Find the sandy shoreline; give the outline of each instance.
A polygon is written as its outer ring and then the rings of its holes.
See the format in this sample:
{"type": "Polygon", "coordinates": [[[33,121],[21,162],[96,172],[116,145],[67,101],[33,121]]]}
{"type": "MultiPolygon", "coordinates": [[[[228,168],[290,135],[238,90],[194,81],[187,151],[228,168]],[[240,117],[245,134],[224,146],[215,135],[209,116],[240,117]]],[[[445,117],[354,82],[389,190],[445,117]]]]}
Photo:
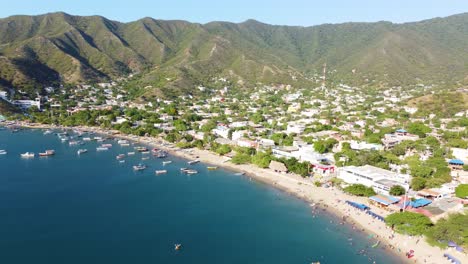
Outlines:
{"type": "MultiPolygon", "coordinates": [[[[96,127],[65,127],[37,124],[17,123],[17,125],[30,128],[51,129],[71,129],[83,131],[91,131],[97,133],[129,140],[161,149],[166,150],[169,154],[190,160],[197,159],[204,163],[228,169],[234,171],[245,172],[247,176],[278,188],[298,197],[311,204],[315,203],[330,212],[337,216],[337,219],[346,219],[346,224],[351,224],[355,228],[374,235],[373,241],[380,241],[380,247],[385,246],[385,250],[399,257],[403,263],[426,263],[437,264],[450,263],[450,261],[443,257],[443,253],[449,253],[455,257],[463,263],[468,263],[468,256],[452,249],[443,250],[437,247],[430,246],[423,238],[406,236],[395,233],[393,238],[389,238],[392,236],[392,230],[382,222],[374,219],[370,216],[344,203],[345,200],[350,200],[362,203],[368,204],[365,198],[361,197],[350,196],[335,188],[330,188],[316,187],[311,180],[292,174],[285,174],[277,173],[268,169],[262,169],[250,164],[248,165],[236,165],[230,162],[226,162],[226,158],[205,150],[194,149],[186,150],[175,149],[170,147],[161,139],[120,134],[115,131],[104,130],[96,127]],[[411,249],[415,251],[415,256],[411,259],[405,258],[405,253],[411,249]]],[[[388,213],[374,206],[370,206],[372,211],[385,217],[388,213]]]]}

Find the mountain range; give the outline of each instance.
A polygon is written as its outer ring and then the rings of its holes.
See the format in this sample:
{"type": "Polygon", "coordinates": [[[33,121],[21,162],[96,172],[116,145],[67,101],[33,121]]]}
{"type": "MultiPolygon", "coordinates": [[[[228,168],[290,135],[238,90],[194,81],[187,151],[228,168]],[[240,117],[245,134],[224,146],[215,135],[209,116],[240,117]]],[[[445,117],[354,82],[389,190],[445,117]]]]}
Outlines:
{"type": "Polygon", "coordinates": [[[195,85],[207,84],[214,77],[226,77],[238,84],[246,86],[260,82],[266,84],[307,84],[313,76],[322,76],[323,65],[327,64],[327,79],[354,84],[382,86],[424,83],[468,84],[468,13],[410,23],[398,24],[387,22],[328,24],[308,27],[268,25],[254,20],[248,20],[242,23],[216,22],[201,24],[182,21],[169,21],[146,18],[127,23],[113,21],[100,16],[75,16],[64,13],[51,13],[37,16],[12,16],[0,20],[0,86],[20,88],[26,91],[60,83],[98,82],[135,74],[134,84],[140,86],[150,85],[156,91],[191,91],[195,85]]]}

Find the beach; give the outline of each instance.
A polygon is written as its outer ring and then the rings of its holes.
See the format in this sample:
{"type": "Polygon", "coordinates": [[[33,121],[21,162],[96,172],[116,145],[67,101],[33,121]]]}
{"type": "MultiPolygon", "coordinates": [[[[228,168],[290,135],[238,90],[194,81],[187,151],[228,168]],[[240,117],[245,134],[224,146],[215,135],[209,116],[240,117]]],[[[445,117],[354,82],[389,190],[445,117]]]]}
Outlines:
{"type": "MultiPolygon", "coordinates": [[[[335,188],[316,187],[312,181],[290,173],[286,174],[278,173],[268,169],[262,169],[250,164],[246,165],[235,165],[226,158],[205,150],[195,149],[176,149],[159,138],[130,136],[121,134],[117,131],[111,131],[93,127],[74,127],[70,128],[26,123],[17,123],[17,125],[30,128],[55,129],[73,129],[83,131],[89,131],[134,141],[154,147],[165,150],[172,155],[181,157],[190,160],[196,159],[204,163],[225,168],[231,170],[246,173],[246,177],[250,177],[255,180],[261,181],[288,192],[310,203],[312,213],[316,210],[325,210],[336,215],[336,219],[344,224],[351,225],[354,229],[358,229],[373,235],[380,243],[379,247],[385,246],[386,250],[400,257],[403,263],[450,263],[450,261],[443,257],[443,253],[450,253],[464,264],[468,262],[467,256],[454,250],[443,250],[437,247],[430,246],[423,237],[411,237],[395,233],[382,222],[375,219],[361,211],[346,204],[345,200],[350,200],[368,205],[367,199],[362,197],[350,196],[335,188]],[[410,250],[415,250],[414,258],[409,259],[405,258],[405,253],[410,250]]],[[[374,206],[370,205],[372,211],[385,217],[389,213],[374,206]]]]}

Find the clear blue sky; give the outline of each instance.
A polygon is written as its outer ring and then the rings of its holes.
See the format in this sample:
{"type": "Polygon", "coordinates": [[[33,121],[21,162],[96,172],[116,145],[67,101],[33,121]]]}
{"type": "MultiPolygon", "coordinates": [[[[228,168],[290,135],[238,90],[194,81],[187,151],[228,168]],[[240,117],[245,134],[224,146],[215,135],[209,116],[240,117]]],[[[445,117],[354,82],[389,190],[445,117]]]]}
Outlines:
{"type": "Polygon", "coordinates": [[[131,0],[127,1],[119,0],[1,0],[0,18],[20,14],[33,15],[61,11],[76,15],[100,15],[115,20],[124,22],[133,21],[147,16],[159,19],[179,19],[202,23],[213,21],[222,21],[241,22],[250,18],[271,24],[311,26],[324,23],[357,22],[368,22],[384,20],[400,23],[404,22],[417,21],[430,18],[447,16],[459,13],[468,12],[468,0],[324,0],[320,1],[312,0],[163,0],[131,0]]]}

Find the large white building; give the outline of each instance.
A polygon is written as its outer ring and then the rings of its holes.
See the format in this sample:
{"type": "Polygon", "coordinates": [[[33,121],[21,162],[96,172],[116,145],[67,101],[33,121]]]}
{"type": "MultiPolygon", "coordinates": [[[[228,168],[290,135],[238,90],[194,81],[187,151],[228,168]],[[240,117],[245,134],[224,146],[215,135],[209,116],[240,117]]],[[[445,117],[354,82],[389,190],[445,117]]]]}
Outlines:
{"type": "Polygon", "coordinates": [[[40,111],[41,107],[41,103],[40,98],[36,98],[35,100],[16,100],[12,101],[13,104],[23,109],[28,109],[32,107],[32,106],[36,106],[40,111]]]}
{"type": "Polygon", "coordinates": [[[344,181],[349,184],[362,184],[368,187],[373,187],[376,192],[388,195],[390,188],[395,185],[399,185],[407,189],[409,188],[410,176],[406,174],[401,174],[390,171],[372,166],[368,165],[358,167],[354,166],[350,166],[344,167],[339,169],[338,177],[344,181]]]}
{"type": "Polygon", "coordinates": [[[303,133],[305,129],[305,125],[301,124],[293,123],[291,123],[287,125],[287,129],[286,133],[290,134],[293,133],[299,134],[303,133]]]}

